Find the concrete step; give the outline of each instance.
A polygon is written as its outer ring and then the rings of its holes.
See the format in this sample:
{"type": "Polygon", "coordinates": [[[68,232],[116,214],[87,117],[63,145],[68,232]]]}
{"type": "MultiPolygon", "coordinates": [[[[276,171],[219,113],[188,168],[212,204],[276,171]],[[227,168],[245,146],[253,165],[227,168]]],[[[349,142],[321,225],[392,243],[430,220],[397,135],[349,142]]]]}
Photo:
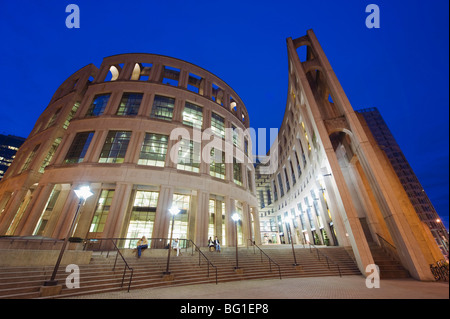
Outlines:
{"type": "MultiPolygon", "coordinates": [[[[234,269],[236,262],[236,250],[232,247],[228,248],[224,247],[221,253],[201,249],[215,267],[209,266],[209,276],[207,263],[201,255],[200,260],[200,265],[198,252],[183,252],[181,256],[171,256],[170,265],[170,270],[174,277],[173,281],[164,281],[163,276],[167,263],[167,257],[155,257],[148,253],[141,258],[127,257],[127,264],[133,268],[133,277],[131,289],[184,285],[216,282],[216,268],[218,283],[223,282],[241,280],[279,278],[280,274],[282,278],[322,276],[334,276],[339,274],[337,267],[330,262],[328,266],[323,256],[319,261],[316,255],[308,249],[295,248],[297,261],[303,268],[299,270],[294,267],[292,250],[284,248],[270,249],[265,252],[279,265],[271,264],[266,256],[261,257],[260,251],[255,251],[251,248],[238,248],[239,267],[243,270],[243,274],[237,274],[234,269]]],[[[91,264],[80,266],[80,289],[68,289],[64,284],[61,294],[56,297],[78,296],[86,294],[128,289],[128,284],[131,272],[127,269],[122,287],[122,278],[125,265],[121,258],[117,259],[115,271],[112,270],[115,260],[115,254],[108,255],[92,255],[91,264]]],[[[9,267],[0,269],[0,298],[39,298],[39,291],[44,281],[50,278],[54,267],[9,267]]],[[[342,276],[360,274],[356,265],[344,248],[337,248],[332,250],[324,250],[334,261],[339,263],[342,276]]],[[[56,278],[63,284],[68,275],[65,271],[65,267],[61,265],[56,278]]]]}

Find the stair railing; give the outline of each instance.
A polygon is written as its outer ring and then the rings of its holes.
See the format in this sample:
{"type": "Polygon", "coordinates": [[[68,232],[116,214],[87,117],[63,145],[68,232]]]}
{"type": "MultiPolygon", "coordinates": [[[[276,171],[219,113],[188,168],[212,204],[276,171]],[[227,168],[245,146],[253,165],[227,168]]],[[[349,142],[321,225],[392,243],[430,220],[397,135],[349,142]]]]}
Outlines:
{"type": "Polygon", "coordinates": [[[276,262],[259,247],[253,240],[249,239],[247,239],[247,249],[248,247],[248,242],[250,242],[250,245],[253,246],[254,254],[256,254],[255,248],[257,248],[259,250],[261,259],[261,263],[263,263],[263,255],[268,258],[269,263],[269,268],[271,273],[272,271],[272,263],[278,267],[278,269],[280,280],[282,279],[281,270],[280,265],[276,262]]]}
{"type": "MultiPolygon", "coordinates": [[[[103,251],[107,251],[106,257],[109,257],[110,250],[117,252],[114,264],[114,269],[119,255],[125,263],[124,277],[125,275],[125,271],[127,268],[131,270],[133,276],[133,270],[128,264],[123,256],[120,251],[121,248],[132,247],[139,238],[99,238],[97,239],[89,239],[85,240],[85,245],[84,249],[87,249],[89,243],[93,242],[99,244],[94,250],[99,251],[102,255],[103,251]],[[107,245],[103,245],[103,242],[109,242],[110,240],[113,244],[114,248],[110,249],[111,247],[107,245]],[[118,241],[122,244],[117,245],[118,241]]],[[[207,273],[208,278],[210,274],[210,266],[215,269],[216,285],[218,282],[218,273],[217,268],[207,257],[201,250],[192,240],[188,239],[179,239],[180,243],[180,248],[187,252],[188,248],[191,247],[191,255],[194,255],[194,248],[199,252],[199,266],[201,265],[201,261],[202,257],[206,260],[208,268],[207,273]]],[[[149,245],[149,249],[154,249],[150,246],[154,246],[160,249],[170,249],[169,238],[147,238],[149,245]]],[[[122,284],[123,286],[124,276],[122,280],[122,284]]],[[[131,282],[131,276],[130,278],[130,284],[131,282]]]]}
{"type": "Polygon", "coordinates": [[[194,246],[197,251],[198,251],[199,255],[199,267],[201,264],[201,258],[202,256],[205,260],[207,264],[207,273],[208,279],[210,274],[210,270],[209,266],[212,266],[215,270],[215,280],[217,285],[218,283],[218,272],[217,268],[209,259],[201,250],[192,240],[188,240],[188,242],[192,243],[192,256],[194,253],[194,246]]]}
{"type": "Polygon", "coordinates": [[[128,290],[127,290],[129,293],[130,289],[134,271],[132,267],[129,266],[126,260],[120,251],[115,242],[112,238],[111,241],[112,242],[114,246],[114,250],[117,252],[113,268],[112,270],[114,271],[115,269],[118,257],[120,255],[121,258],[125,265],[124,268],[124,270],[122,278],[121,287],[123,287],[125,277],[127,268],[131,271],[130,277],[128,285],[128,290]]]}
{"type": "Polygon", "coordinates": [[[381,236],[377,233],[376,234],[379,240],[381,246],[386,253],[397,261],[400,262],[400,258],[398,256],[397,250],[395,246],[394,246],[381,236]]]}
{"type": "Polygon", "coordinates": [[[315,246],[310,242],[308,241],[309,246],[310,250],[310,253],[312,253],[312,248],[314,248],[317,254],[317,258],[321,261],[320,256],[324,257],[326,260],[328,269],[330,270],[330,262],[337,266],[338,272],[339,272],[339,276],[342,277],[342,275],[339,264],[331,259],[331,258],[322,252],[315,246]]]}

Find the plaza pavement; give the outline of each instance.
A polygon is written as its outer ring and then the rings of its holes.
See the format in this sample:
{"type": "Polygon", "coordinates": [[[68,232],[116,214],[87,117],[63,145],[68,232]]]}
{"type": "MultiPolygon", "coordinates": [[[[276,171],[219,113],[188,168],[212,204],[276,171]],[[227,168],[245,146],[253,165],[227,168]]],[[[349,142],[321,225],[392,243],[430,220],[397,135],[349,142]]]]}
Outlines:
{"type": "Polygon", "coordinates": [[[207,284],[130,290],[130,292],[124,291],[87,295],[67,299],[190,299],[250,299],[254,300],[263,299],[381,299],[449,299],[449,284],[441,282],[422,282],[411,279],[380,279],[380,288],[367,288],[363,276],[335,276],[331,277],[289,278],[282,279],[256,280],[237,281],[214,284],[207,284]]]}

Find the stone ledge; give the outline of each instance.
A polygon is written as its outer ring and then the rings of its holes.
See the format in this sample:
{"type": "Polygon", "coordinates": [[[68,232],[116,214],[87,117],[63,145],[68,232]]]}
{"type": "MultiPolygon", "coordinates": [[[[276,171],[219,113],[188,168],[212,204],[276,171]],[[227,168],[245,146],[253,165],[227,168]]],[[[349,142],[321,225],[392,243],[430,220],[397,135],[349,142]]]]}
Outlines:
{"type": "MultiPolygon", "coordinates": [[[[16,249],[0,249],[0,267],[10,267],[31,266],[29,267],[38,266],[53,266],[55,265],[60,252],[59,250],[38,250],[22,249],[24,250],[16,249]]],[[[74,264],[78,265],[89,264],[91,259],[92,253],[91,251],[83,251],[65,250],[61,263],[63,265],[74,264]]]]}

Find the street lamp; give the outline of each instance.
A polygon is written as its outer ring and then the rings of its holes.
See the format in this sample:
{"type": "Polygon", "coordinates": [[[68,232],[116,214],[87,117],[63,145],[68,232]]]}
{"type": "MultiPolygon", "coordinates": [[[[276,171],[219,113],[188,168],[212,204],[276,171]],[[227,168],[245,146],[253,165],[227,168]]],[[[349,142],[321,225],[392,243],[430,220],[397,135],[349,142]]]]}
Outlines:
{"type": "Polygon", "coordinates": [[[68,242],[68,240],[72,233],[74,229],[79,212],[80,208],[90,196],[94,195],[90,190],[90,186],[82,186],[78,189],[73,190],[79,199],[79,200],[76,212],[73,218],[71,226],[65,238],[62,246],[55,266],[50,280],[44,282],[44,286],[56,286],[58,282],[55,278],[60,264],[66,247],[68,242]]]}
{"type": "Polygon", "coordinates": [[[296,260],[295,250],[294,249],[294,245],[293,241],[292,234],[290,227],[290,221],[291,221],[290,217],[286,217],[284,220],[285,222],[289,237],[290,237],[291,244],[292,246],[292,250],[294,258],[294,266],[298,266],[299,265],[296,260]]]}
{"type": "Polygon", "coordinates": [[[238,235],[237,224],[240,219],[240,217],[238,213],[234,213],[231,217],[235,223],[236,242],[236,267],[233,268],[235,269],[239,269],[238,262],[238,235]]]}
{"type": "Polygon", "coordinates": [[[173,207],[169,209],[169,211],[172,216],[172,222],[170,239],[168,247],[168,254],[166,270],[166,271],[162,273],[165,275],[170,275],[169,267],[170,261],[170,257],[172,240],[173,234],[174,224],[174,220],[175,216],[181,211],[175,206],[173,206],[173,207]]]}

